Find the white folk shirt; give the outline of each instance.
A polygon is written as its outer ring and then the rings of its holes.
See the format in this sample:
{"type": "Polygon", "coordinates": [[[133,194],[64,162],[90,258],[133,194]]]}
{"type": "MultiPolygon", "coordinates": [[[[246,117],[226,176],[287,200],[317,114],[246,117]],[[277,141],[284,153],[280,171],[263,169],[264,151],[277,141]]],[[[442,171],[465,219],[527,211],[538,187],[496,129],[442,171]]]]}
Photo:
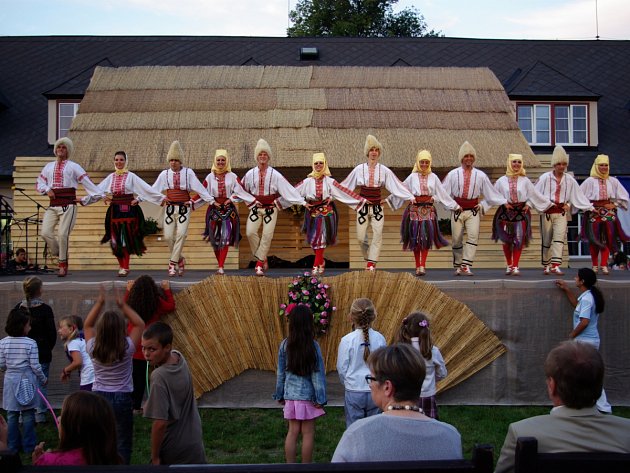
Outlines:
{"type": "Polygon", "coordinates": [[[468,193],[464,196],[464,171],[463,166],[450,171],[447,175],[442,183],[447,192],[454,198],[473,199],[479,199],[481,195],[484,199],[480,202],[485,213],[491,206],[503,205],[508,201],[497,192],[486,174],[476,168],[472,168],[468,193]]]}
{"type": "Polygon", "coordinates": [[[329,176],[324,176],[319,180],[312,177],[307,178],[296,185],[297,191],[308,201],[326,200],[328,199],[337,200],[351,207],[357,212],[367,201],[356,193],[344,187],[333,178],[329,176]]]}
{"type": "MultiPolygon", "coordinates": [[[[412,172],[403,183],[408,190],[415,196],[423,196],[428,195],[433,197],[434,201],[440,203],[449,210],[456,210],[459,206],[448,193],[442,184],[437,175],[432,172],[425,176],[418,172],[412,172]]],[[[394,209],[397,209],[403,205],[405,201],[397,198],[391,198],[391,204],[394,209]]]]}
{"type": "Polygon", "coordinates": [[[78,164],[69,160],[62,161],[56,160],[45,165],[37,179],[36,184],[36,189],[41,195],[46,194],[51,190],[62,188],[78,188],[79,184],[83,185],[88,194],[103,197],[102,193],[99,189],[90,179],[86,171],[78,164]]]}
{"type": "Polygon", "coordinates": [[[192,169],[182,166],[179,172],[173,172],[170,168],[162,171],[153,185],[153,189],[161,194],[165,190],[170,189],[192,191],[196,192],[200,197],[200,198],[209,203],[214,203],[214,199],[207,191],[198,179],[192,169]]]}
{"type": "Polygon", "coordinates": [[[516,176],[516,189],[510,189],[510,182],[512,179],[507,176],[502,176],[495,182],[495,188],[510,204],[525,203],[530,207],[534,208],[539,212],[543,212],[554,204],[548,198],[537,191],[531,181],[526,176],[516,176]]]}
{"type": "Polygon", "coordinates": [[[564,173],[559,182],[554,175],[552,170],[541,175],[535,185],[536,190],[545,196],[554,203],[559,205],[570,204],[575,212],[578,210],[592,210],[592,205],[581,190],[576,180],[571,175],[564,173]]]}
{"type": "Polygon", "coordinates": [[[283,199],[276,199],[277,205],[281,208],[285,208],[291,205],[305,205],[304,199],[292,185],[286,180],[282,174],[269,165],[262,174],[258,167],[254,167],[247,172],[241,182],[243,188],[253,196],[279,194],[283,199]]]}
{"type": "Polygon", "coordinates": [[[390,194],[387,201],[390,206],[393,198],[409,201],[414,200],[414,196],[403,184],[389,168],[379,163],[375,166],[372,173],[370,173],[370,168],[368,163],[362,163],[354,168],[340,185],[352,190],[359,186],[380,188],[384,186],[390,194]]]}
{"type": "Polygon", "coordinates": [[[627,210],[628,206],[629,194],[617,178],[609,176],[608,179],[603,180],[598,178],[590,177],[585,180],[580,186],[580,188],[587,199],[591,201],[606,200],[610,200],[627,210]],[[601,181],[606,181],[605,183],[601,181]]]}
{"type": "MultiPolygon", "coordinates": [[[[125,194],[135,194],[138,201],[147,201],[160,206],[164,198],[162,194],[157,192],[148,184],[142,179],[134,173],[129,171],[122,174],[111,173],[102,181],[98,185],[99,190],[104,194],[116,195],[125,194]]],[[[97,201],[97,197],[87,196],[82,199],[82,204],[87,205],[97,201]]]]}
{"type": "Polygon", "coordinates": [[[255,202],[255,198],[242,187],[236,174],[232,172],[223,173],[224,179],[222,180],[212,172],[208,174],[203,182],[203,185],[212,196],[216,198],[229,198],[231,201],[236,202],[244,201],[248,206],[253,204],[255,202]]]}

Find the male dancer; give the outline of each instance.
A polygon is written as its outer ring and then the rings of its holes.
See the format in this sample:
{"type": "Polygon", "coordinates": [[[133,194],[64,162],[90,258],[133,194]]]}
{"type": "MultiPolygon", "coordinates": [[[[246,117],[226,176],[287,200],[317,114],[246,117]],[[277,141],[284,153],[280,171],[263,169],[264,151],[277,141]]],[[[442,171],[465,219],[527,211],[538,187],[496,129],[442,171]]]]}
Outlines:
{"type": "Polygon", "coordinates": [[[170,147],[167,156],[170,168],[161,172],[153,186],[154,190],[158,192],[166,191],[166,198],[164,203],[166,207],[163,227],[164,237],[167,241],[171,252],[168,268],[168,274],[170,278],[176,275],[183,276],[185,268],[185,259],[182,254],[190,219],[189,216],[192,206],[190,191],[196,192],[204,201],[213,204],[214,199],[203,186],[196,176],[193,170],[183,166],[183,151],[179,141],[173,141],[170,147]]]}
{"type": "Polygon", "coordinates": [[[471,268],[473,264],[478,242],[481,214],[486,212],[491,206],[507,204],[507,200],[497,192],[486,174],[473,166],[476,158],[476,151],[469,142],[465,141],[460,148],[459,157],[462,166],[450,171],[443,182],[445,188],[462,209],[451,212],[452,246],[454,269],[457,276],[461,275],[472,276],[471,268]],[[464,232],[468,233],[464,247],[464,232]],[[480,202],[480,195],[483,195],[483,202],[480,202]]]}
{"type": "Polygon", "coordinates": [[[584,195],[575,179],[566,172],[569,162],[569,158],[563,147],[558,145],[553,151],[551,163],[553,170],[541,175],[535,186],[536,190],[551,200],[555,204],[544,212],[541,216],[542,262],[545,274],[564,275],[560,268],[567,229],[567,216],[571,205],[579,210],[593,210],[592,204],[584,195]]]}
{"type": "Polygon", "coordinates": [[[381,205],[388,201],[381,198],[381,189],[384,185],[391,195],[403,201],[415,202],[415,197],[403,184],[390,169],[378,162],[382,154],[382,144],[372,135],[368,135],[364,145],[364,152],[367,162],[356,166],[340,185],[354,191],[358,185],[360,188],[359,195],[367,200],[368,204],[364,205],[357,215],[356,236],[361,248],[363,256],[366,261],[366,271],[375,271],[379,257],[382,244],[382,235],[384,224],[384,213],[381,205]],[[367,232],[369,224],[372,229],[372,241],[368,242],[367,232]]]}
{"type": "Polygon", "coordinates": [[[58,257],[58,277],[65,277],[68,272],[68,256],[69,236],[75,224],[77,212],[76,205],[78,201],[76,197],[76,189],[80,182],[89,195],[100,199],[104,196],[97,186],[92,182],[84,169],[78,164],[70,160],[74,147],[73,142],[65,136],[56,141],[54,145],[54,152],[56,160],[45,165],[36,181],[36,190],[42,195],[47,194],[50,200],[50,204],[43,217],[41,236],[46,243],[49,251],[54,257],[58,257]],[[55,235],[55,227],[58,223],[57,235],[55,235]]]}
{"type": "Polygon", "coordinates": [[[277,221],[277,211],[288,205],[305,205],[305,201],[294,187],[275,169],[268,164],[272,156],[272,151],[268,143],[263,139],[259,139],[255,149],[254,155],[257,162],[257,166],[249,170],[245,175],[241,183],[244,189],[257,199],[248,206],[250,210],[246,226],[246,233],[252,253],[256,259],[255,274],[262,277],[267,267],[267,257],[277,221]],[[263,225],[262,236],[257,235],[261,224],[263,225]]]}

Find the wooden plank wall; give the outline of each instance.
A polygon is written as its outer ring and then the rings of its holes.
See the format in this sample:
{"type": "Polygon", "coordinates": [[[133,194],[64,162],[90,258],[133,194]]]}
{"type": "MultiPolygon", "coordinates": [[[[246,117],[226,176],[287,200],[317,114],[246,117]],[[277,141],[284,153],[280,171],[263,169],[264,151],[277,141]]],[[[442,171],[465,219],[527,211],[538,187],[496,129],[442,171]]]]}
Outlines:
{"type": "MultiPolygon", "coordinates": [[[[70,264],[73,269],[114,270],[118,267],[116,259],[112,255],[108,245],[101,245],[100,240],[103,234],[103,224],[106,207],[101,202],[85,207],[80,207],[76,225],[70,239],[70,264]]],[[[289,209],[280,213],[270,254],[289,261],[295,261],[313,253],[301,234],[302,218],[294,215],[289,209]]],[[[340,216],[338,244],[326,250],[326,258],[338,262],[349,262],[350,268],[359,269],[364,267],[364,261],[355,237],[356,213],[343,204],[337,204],[340,216]]],[[[393,212],[387,207],[383,249],[378,267],[385,269],[399,268],[413,269],[415,265],[412,253],[401,251],[399,230],[403,209],[393,212]]],[[[205,207],[193,212],[185,249],[187,268],[212,271],[216,269],[216,262],[210,245],[202,240],[205,217],[205,207]]],[[[26,195],[44,206],[48,206],[48,199],[36,193],[34,183],[42,167],[53,158],[33,157],[18,157],[14,166],[14,185],[26,189],[26,195]]],[[[493,209],[482,219],[481,234],[475,265],[479,268],[501,268],[505,265],[500,244],[490,240],[493,209]]],[[[160,233],[146,237],[147,252],[142,258],[132,257],[131,268],[135,271],[143,269],[158,270],[167,268],[169,253],[160,233]]],[[[20,193],[14,192],[15,217],[19,222],[11,228],[14,247],[26,246],[27,225],[24,219],[37,214],[36,204],[20,193]]],[[[227,270],[247,267],[252,258],[245,231],[247,208],[240,203],[242,241],[238,250],[231,250],[226,261],[227,270]]],[[[532,220],[534,237],[528,248],[522,253],[521,268],[540,267],[539,218],[535,213],[532,220]]],[[[452,256],[449,246],[429,253],[428,268],[452,268],[452,256]]],[[[28,250],[30,259],[35,260],[36,230],[35,216],[28,225],[28,250]]],[[[145,215],[152,216],[161,223],[161,208],[144,203],[145,215]]],[[[158,173],[138,173],[149,183],[153,183],[158,173]]],[[[94,182],[99,183],[108,173],[89,173],[94,182]]],[[[528,170],[530,178],[534,179],[546,169],[528,170]]],[[[43,242],[39,240],[39,263],[43,263],[43,242]]],[[[503,173],[499,171],[491,176],[492,182],[503,173]]],[[[441,211],[441,218],[449,218],[449,213],[441,211]]],[[[86,193],[80,187],[78,195],[82,197],[86,193]]],[[[203,178],[206,174],[198,171],[197,176],[203,178]]],[[[293,182],[292,171],[286,175],[293,182]]],[[[53,260],[47,259],[46,264],[51,265],[53,260]]]]}

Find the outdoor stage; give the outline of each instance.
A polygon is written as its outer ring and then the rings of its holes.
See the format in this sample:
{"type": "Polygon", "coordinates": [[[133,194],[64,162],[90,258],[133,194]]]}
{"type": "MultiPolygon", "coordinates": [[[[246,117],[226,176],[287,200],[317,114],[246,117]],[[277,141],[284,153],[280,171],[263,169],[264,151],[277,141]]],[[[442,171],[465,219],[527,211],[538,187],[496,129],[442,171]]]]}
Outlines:
{"type": "MultiPolygon", "coordinates": [[[[425,278],[413,278],[405,271],[379,271],[371,275],[362,271],[329,270],[322,280],[331,286],[332,302],[340,307],[330,323],[335,327],[321,342],[327,360],[329,405],[343,405],[343,390],[334,371],[335,348],[341,335],[349,331],[345,298],[357,293],[375,300],[379,313],[375,328],[382,331],[389,340],[408,308],[421,309],[438,297],[447,309],[460,302],[464,304],[456,314],[439,314],[432,325],[437,343],[445,351],[451,378],[467,378],[440,393],[437,401],[442,404],[475,404],[500,405],[548,404],[542,366],[546,353],[557,343],[565,339],[571,329],[572,308],[560,290],[555,287],[553,276],[543,276],[540,270],[524,270],[522,277],[505,277],[499,269],[476,269],[474,277],[454,277],[452,270],[430,270],[425,278]],[[496,358],[476,373],[476,361],[466,367],[466,359],[475,357],[475,339],[466,340],[470,330],[479,331],[480,321],[492,331],[507,351],[502,354],[494,351],[496,358]],[[402,287],[409,289],[405,295],[387,296],[402,287]],[[467,318],[459,325],[459,316],[467,318]],[[448,340],[440,339],[448,331],[448,340]],[[439,326],[449,316],[447,325],[439,326]]],[[[285,302],[287,289],[284,283],[300,273],[299,269],[271,269],[265,278],[251,277],[251,270],[231,272],[221,277],[198,271],[191,271],[181,278],[170,278],[179,309],[169,320],[186,338],[176,338],[175,348],[208,357],[208,369],[198,368],[204,376],[219,369],[217,387],[201,395],[200,405],[204,407],[272,407],[278,405],[270,399],[275,385],[274,363],[278,340],[282,337],[283,323],[276,310],[276,301],[285,302]],[[221,304],[244,317],[229,328],[219,315],[221,304]],[[248,301],[247,296],[261,302],[247,310],[231,307],[241,300],[248,301]],[[212,360],[215,344],[229,346],[228,352],[212,360]],[[190,310],[196,303],[213,307],[198,315],[190,310]],[[223,293],[231,284],[240,291],[241,295],[223,293]],[[267,339],[262,349],[253,334],[267,339]],[[215,288],[220,297],[203,296],[215,288]],[[253,324],[245,317],[253,314],[257,322],[253,324]],[[259,361],[262,369],[251,368],[259,361]],[[197,337],[191,337],[190,333],[202,333],[197,337]]],[[[605,388],[610,402],[614,405],[630,406],[630,323],[628,315],[630,300],[630,271],[612,271],[610,276],[600,276],[599,285],[606,297],[606,309],[600,320],[601,351],[607,366],[605,388]]],[[[111,294],[112,282],[123,290],[126,281],[110,271],[96,272],[72,271],[66,279],[60,279],[53,273],[39,275],[44,282],[44,300],[53,307],[56,318],[69,314],[87,315],[101,283],[105,282],[111,294]]],[[[77,388],[77,377],[68,384],[59,383],[59,374],[66,362],[62,342],[57,342],[50,371],[49,397],[56,407],[67,393],[77,388]]],[[[7,313],[21,298],[21,276],[0,276],[0,326],[4,326],[7,313]]],[[[563,279],[572,280],[578,270],[568,268],[563,279]]],[[[165,272],[148,271],[156,280],[165,279],[165,272]]],[[[142,272],[132,272],[130,276],[138,276],[142,272]]]]}

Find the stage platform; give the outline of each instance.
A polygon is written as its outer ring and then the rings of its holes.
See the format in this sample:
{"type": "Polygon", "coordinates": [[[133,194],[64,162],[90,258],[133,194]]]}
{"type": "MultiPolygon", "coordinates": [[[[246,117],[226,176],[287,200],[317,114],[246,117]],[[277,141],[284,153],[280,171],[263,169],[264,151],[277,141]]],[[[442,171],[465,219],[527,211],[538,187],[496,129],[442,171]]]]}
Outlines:
{"type": "MultiPolygon", "coordinates": [[[[438,289],[450,297],[465,304],[505,345],[507,352],[464,381],[438,395],[438,402],[442,404],[472,404],[489,405],[548,404],[542,365],[547,352],[557,343],[565,339],[570,331],[572,308],[554,284],[555,276],[543,276],[541,269],[524,269],[520,277],[506,277],[500,269],[475,269],[474,277],[454,276],[452,270],[430,269],[425,277],[417,279],[438,289]]],[[[600,276],[599,284],[606,298],[607,307],[600,320],[601,349],[607,368],[605,388],[612,405],[630,405],[630,320],[627,313],[630,302],[630,271],[611,271],[610,276],[600,276]]],[[[127,280],[110,271],[72,271],[67,278],[58,278],[55,273],[38,273],[44,283],[44,298],[53,308],[57,318],[70,313],[86,315],[102,282],[123,288],[127,280]]],[[[271,371],[247,369],[200,397],[200,406],[237,408],[278,406],[271,398],[275,382],[275,374],[271,371]]],[[[58,375],[66,362],[62,344],[58,342],[55,348],[51,370],[49,396],[54,406],[59,406],[64,396],[77,387],[75,378],[69,385],[60,383],[58,375]]],[[[3,328],[9,310],[21,299],[21,285],[24,275],[2,275],[0,279],[0,324],[3,328]]],[[[169,278],[174,292],[183,296],[188,289],[201,282],[222,277],[203,271],[187,271],[184,277],[169,278]]],[[[327,375],[329,405],[343,405],[343,392],[334,370],[327,375]]],[[[228,271],[224,278],[238,276],[239,284],[257,283],[252,270],[228,271]]],[[[287,278],[300,274],[301,269],[275,269],[271,268],[264,279],[287,278]]],[[[334,287],[337,279],[349,270],[328,270],[323,278],[334,287]]],[[[150,274],[155,280],[168,279],[165,271],[135,271],[129,277],[150,274]]],[[[379,318],[393,317],[402,318],[399,314],[388,314],[387,308],[380,308],[379,318]]],[[[577,273],[577,269],[566,269],[563,279],[572,280],[577,273]]],[[[373,275],[357,270],[357,278],[368,278],[373,275]]],[[[378,270],[401,275],[409,271],[378,270]]],[[[336,313],[335,318],[345,318],[346,314],[336,313]]]]}

